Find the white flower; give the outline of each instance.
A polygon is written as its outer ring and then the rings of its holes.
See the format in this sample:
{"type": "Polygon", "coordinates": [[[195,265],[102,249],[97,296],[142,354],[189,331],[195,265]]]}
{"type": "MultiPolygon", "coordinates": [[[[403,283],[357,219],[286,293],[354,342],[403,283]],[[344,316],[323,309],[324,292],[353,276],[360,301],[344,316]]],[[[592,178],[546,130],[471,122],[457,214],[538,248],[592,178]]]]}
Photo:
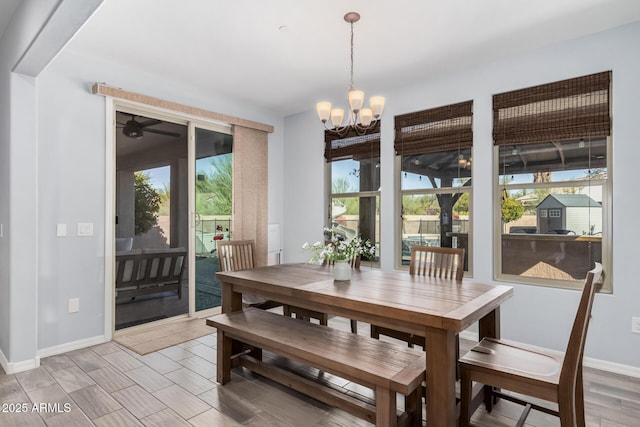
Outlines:
{"type": "Polygon", "coordinates": [[[372,245],[369,240],[364,240],[359,236],[347,241],[343,235],[337,233],[332,229],[324,228],[324,233],[327,238],[326,245],[318,241],[312,245],[305,243],[303,249],[315,253],[310,262],[330,261],[341,260],[351,260],[358,256],[365,255],[369,257],[375,256],[375,245],[372,245]]]}

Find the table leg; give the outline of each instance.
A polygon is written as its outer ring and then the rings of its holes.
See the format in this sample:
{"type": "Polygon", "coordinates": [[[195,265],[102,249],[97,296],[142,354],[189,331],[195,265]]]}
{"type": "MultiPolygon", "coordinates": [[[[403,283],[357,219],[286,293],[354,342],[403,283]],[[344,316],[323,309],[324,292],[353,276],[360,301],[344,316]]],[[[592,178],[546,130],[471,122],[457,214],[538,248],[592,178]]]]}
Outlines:
{"type": "Polygon", "coordinates": [[[500,307],[498,307],[492,311],[479,320],[479,340],[481,340],[485,337],[500,338],[500,307]]]}
{"type": "Polygon", "coordinates": [[[233,291],[233,285],[223,282],[221,284],[222,310],[222,313],[228,313],[242,309],[242,294],[233,291]]]}
{"type": "MultiPolygon", "coordinates": [[[[500,338],[500,307],[498,307],[479,320],[479,338],[480,342],[484,337],[500,338]]],[[[485,409],[489,412],[492,410],[493,404],[497,402],[497,398],[494,398],[490,388],[490,386],[484,386],[484,397],[485,409]]]]}
{"type": "MultiPolygon", "coordinates": [[[[226,367],[218,367],[218,382],[224,384],[230,380],[230,367],[237,367],[239,363],[239,359],[230,360],[230,357],[243,351],[243,345],[241,342],[226,338],[221,343],[220,336],[218,336],[218,360],[221,354],[228,355],[229,357],[229,369],[228,373],[225,373],[226,367]]],[[[222,308],[222,313],[230,313],[234,311],[242,310],[242,293],[234,292],[233,285],[223,282],[221,284],[222,308]]],[[[257,356],[261,359],[261,352],[254,355],[257,356]]]]}
{"type": "Polygon", "coordinates": [[[455,333],[451,331],[426,327],[425,335],[426,341],[426,414],[428,426],[443,426],[452,427],[457,425],[456,400],[455,386],[456,382],[455,333]]]}

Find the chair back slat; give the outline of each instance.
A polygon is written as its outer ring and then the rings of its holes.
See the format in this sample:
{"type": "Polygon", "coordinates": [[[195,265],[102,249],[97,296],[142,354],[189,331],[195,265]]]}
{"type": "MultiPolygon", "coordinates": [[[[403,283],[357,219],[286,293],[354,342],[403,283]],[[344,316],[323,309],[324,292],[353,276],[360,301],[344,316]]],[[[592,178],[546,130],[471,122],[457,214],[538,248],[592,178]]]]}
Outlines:
{"type": "MultiPolygon", "coordinates": [[[[361,261],[361,257],[362,256],[358,255],[349,260],[350,266],[354,269],[359,269],[360,267],[361,261]]],[[[335,260],[324,260],[322,265],[329,265],[333,266],[335,264],[335,260]]]]}
{"type": "Polygon", "coordinates": [[[218,249],[219,265],[220,271],[235,271],[255,268],[255,242],[252,240],[239,240],[235,241],[218,241],[218,249]]]}
{"type": "Polygon", "coordinates": [[[587,273],[581,297],[565,354],[560,376],[560,382],[559,386],[561,390],[560,394],[567,396],[575,396],[575,392],[579,368],[582,364],[584,350],[588,326],[591,315],[591,311],[595,295],[596,285],[602,273],[602,264],[596,263],[595,267],[587,273]]]}
{"type": "Polygon", "coordinates": [[[465,248],[446,248],[414,245],[411,249],[410,275],[420,275],[450,279],[458,281],[462,280],[464,272],[464,264],[465,248]]]}

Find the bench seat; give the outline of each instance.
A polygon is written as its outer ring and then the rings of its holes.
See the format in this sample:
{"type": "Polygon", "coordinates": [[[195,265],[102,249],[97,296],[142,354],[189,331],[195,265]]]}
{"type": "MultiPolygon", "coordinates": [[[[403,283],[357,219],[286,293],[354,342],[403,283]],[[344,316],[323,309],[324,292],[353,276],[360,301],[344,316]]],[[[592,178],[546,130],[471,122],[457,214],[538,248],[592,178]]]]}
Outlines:
{"type": "Polygon", "coordinates": [[[420,385],[425,378],[425,357],[424,352],[348,332],[306,322],[258,309],[250,308],[226,314],[217,315],[207,319],[207,325],[217,328],[217,368],[218,382],[224,384],[230,380],[230,370],[234,362],[310,396],[330,405],[338,407],[379,426],[394,426],[398,424],[421,425],[422,398],[420,385]],[[277,367],[262,362],[260,351],[250,349],[243,352],[232,340],[269,351],[299,363],[324,371],[375,390],[375,407],[352,397],[277,367]],[[398,417],[396,406],[396,393],[404,394],[405,398],[405,412],[398,417]],[[232,346],[238,353],[232,356],[232,346]]]}

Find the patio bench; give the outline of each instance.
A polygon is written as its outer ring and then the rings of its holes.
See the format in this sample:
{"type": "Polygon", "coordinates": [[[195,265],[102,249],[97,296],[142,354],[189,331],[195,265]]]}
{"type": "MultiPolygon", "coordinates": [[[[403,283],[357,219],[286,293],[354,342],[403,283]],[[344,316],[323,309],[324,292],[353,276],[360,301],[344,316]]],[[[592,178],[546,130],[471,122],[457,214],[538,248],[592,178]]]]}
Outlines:
{"type": "Polygon", "coordinates": [[[177,291],[178,298],[181,299],[182,293],[182,279],[186,262],[187,252],[185,248],[169,248],[167,249],[154,249],[134,250],[116,253],[116,273],[115,277],[116,297],[133,297],[167,291],[177,291]]]}
{"type": "Polygon", "coordinates": [[[295,319],[255,308],[250,308],[230,313],[217,315],[207,319],[207,325],[217,328],[217,381],[224,384],[231,380],[231,367],[242,366],[334,407],[339,408],[379,426],[412,425],[421,425],[422,417],[421,383],[425,378],[425,355],[422,351],[295,319]],[[262,360],[262,350],[266,350],[290,360],[343,378],[375,390],[375,405],[345,393],[327,382],[319,382],[310,377],[298,374],[295,370],[262,360]],[[396,393],[404,394],[405,398],[405,412],[398,413],[396,406],[396,393]]]}

